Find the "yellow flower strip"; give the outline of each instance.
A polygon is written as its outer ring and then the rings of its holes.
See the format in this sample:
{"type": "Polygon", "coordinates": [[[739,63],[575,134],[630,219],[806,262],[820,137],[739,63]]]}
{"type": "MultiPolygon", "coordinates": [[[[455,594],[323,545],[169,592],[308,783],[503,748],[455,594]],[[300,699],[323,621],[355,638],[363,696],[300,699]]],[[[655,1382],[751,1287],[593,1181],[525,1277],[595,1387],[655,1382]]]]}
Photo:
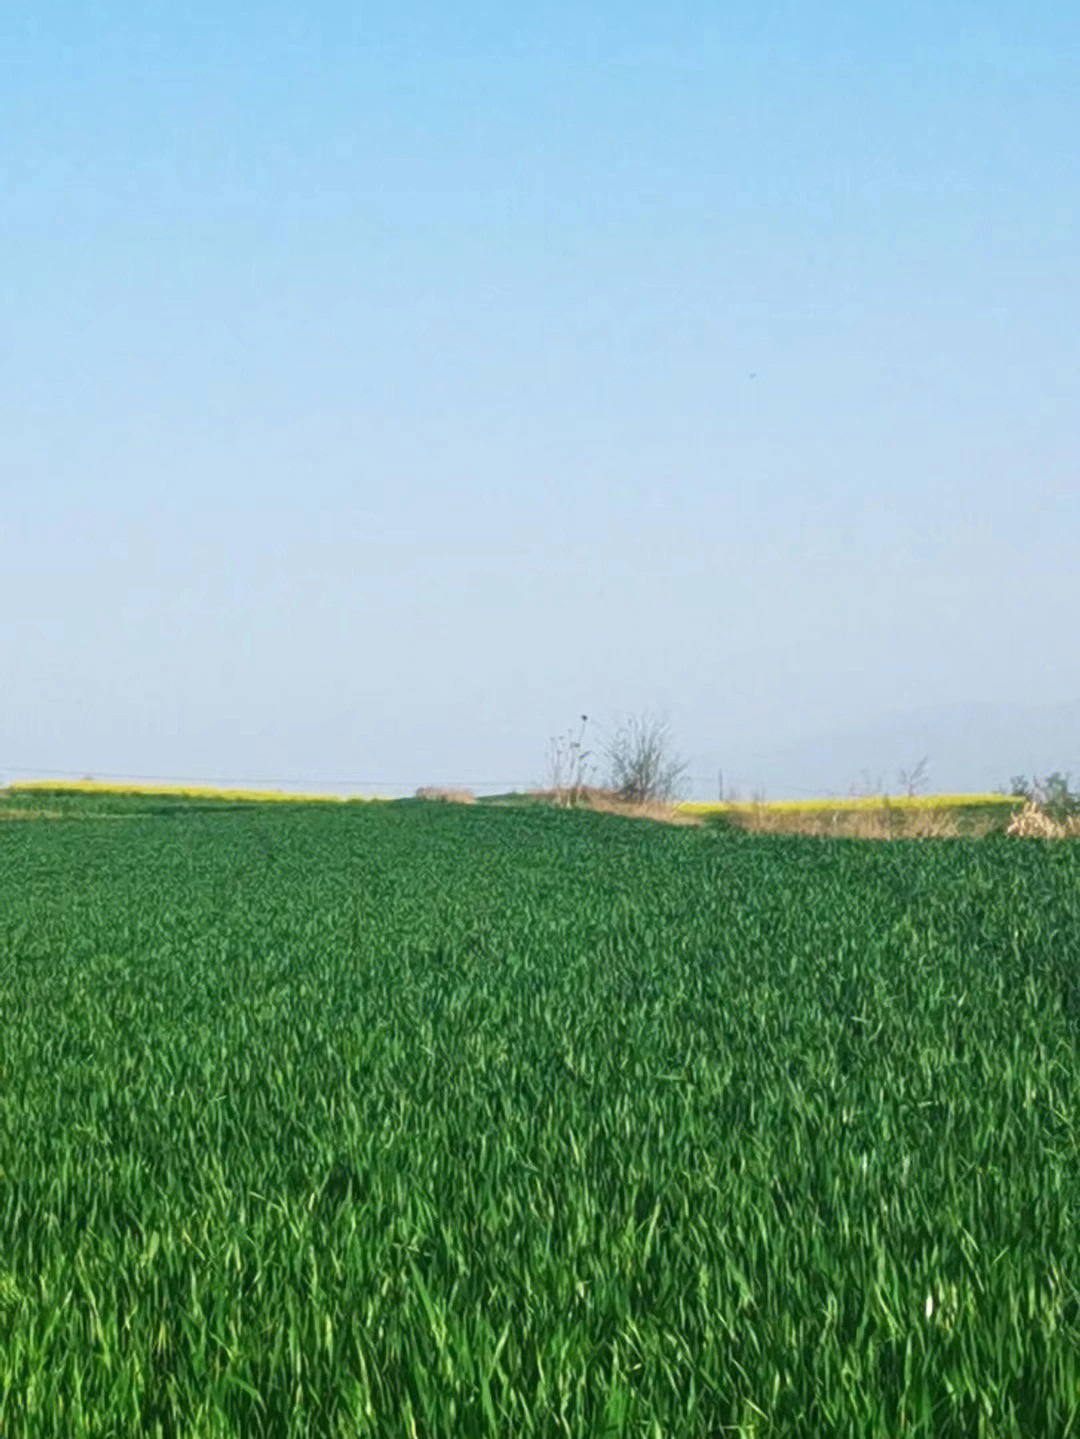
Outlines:
{"type": "Polygon", "coordinates": [[[354,799],[370,800],[377,797],[343,796],[323,793],[319,794],[259,789],[221,788],[178,784],[82,780],[76,781],[43,779],[18,782],[6,787],[7,793],[16,794],[43,792],[62,794],[132,795],[208,799],[229,801],[342,804],[354,799]]]}
{"type": "Polygon", "coordinates": [[[686,801],[678,806],[683,812],[701,814],[752,811],[760,810],[781,814],[813,814],[877,810],[886,805],[902,810],[940,810],[1002,805],[1015,806],[1023,802],[1016,797],[998,794],[948,795],[927,796],[885,796],[826,798],[764,802],[744,801],[686,801]]]}

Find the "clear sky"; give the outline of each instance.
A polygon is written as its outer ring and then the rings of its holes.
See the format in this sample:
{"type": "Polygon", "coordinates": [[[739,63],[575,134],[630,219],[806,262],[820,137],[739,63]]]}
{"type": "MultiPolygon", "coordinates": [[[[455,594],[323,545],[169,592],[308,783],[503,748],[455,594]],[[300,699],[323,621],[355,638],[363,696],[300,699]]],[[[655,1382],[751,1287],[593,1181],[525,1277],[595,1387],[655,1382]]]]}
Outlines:
{"type": "MultiPolygon", "coordinates": [[[[1080,698],[1080,11],[1071,3],[638,3],[209,3],[205,0],[39,0],[0,9],[0,774],[67,772],[409,791],[420,783],[523,784],[544,780],[547,741],[587,712],[597,739],[627,713],[663,713],[703,795],[720,767],[753,784],[755,754],[786,753],[767,773],[772,793],[855,778],[800,772],[799,737],[866,727],[905,709],[1013,703],[1047,706],[1080,698]]],[[[988,749],[978,758],[1006,778],[1023,763],[988,749]]],[[[884,771],[918,756],[883,753],[884,771]]]]}

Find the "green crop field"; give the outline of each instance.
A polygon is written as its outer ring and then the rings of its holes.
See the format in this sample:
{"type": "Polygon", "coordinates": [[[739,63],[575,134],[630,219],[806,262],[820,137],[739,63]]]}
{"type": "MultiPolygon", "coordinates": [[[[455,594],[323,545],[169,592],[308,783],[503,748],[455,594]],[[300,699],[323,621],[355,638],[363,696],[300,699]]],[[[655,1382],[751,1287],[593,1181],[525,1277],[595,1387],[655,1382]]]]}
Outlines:
{"type": "Polygon", "coordinates": [[[14,1436],[859,1436],[1080,1435],[1080,847],[998,839],[876,844],[671,828],[600,814],[419,804],[201,807],[130,799],[110,814],[77,807],[0,828],[0,1435],[14,1436]]]}

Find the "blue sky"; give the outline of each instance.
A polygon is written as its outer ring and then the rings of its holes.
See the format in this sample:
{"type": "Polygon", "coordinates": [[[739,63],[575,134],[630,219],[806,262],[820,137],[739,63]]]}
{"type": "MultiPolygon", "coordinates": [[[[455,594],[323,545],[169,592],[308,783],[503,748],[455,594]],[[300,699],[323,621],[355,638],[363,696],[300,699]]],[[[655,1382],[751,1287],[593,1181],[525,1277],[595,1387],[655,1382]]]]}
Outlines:
{"type": "MultiPolygon", "coordinates": [[[[736,782],[778,794],[853,782],[840,753],[822,775],[799,748],[814,736],[860,730],[898,749],[893,715],[980,706],[1059,706],[1080,698],[1080,85],[1080,17],[1066,4],[766,5],[439,5],[46,3],[0,14],[0,480],[0,775],[65,772],[408,790],[422,783],[522,784],[543,781],[548,740],[587,712],[598,740],[628,713],[662,713],[704,795],[722,765],[736,782]]],[[[1025,759],[977,724],[965,750],[981,774],[1080,764],[1065,731],[1025,759]]],[[[946,789],[969,777],[955,756],[935,772],[946,789]]],[[[885,774],[918,755],[881,753],[885,774]]]]}

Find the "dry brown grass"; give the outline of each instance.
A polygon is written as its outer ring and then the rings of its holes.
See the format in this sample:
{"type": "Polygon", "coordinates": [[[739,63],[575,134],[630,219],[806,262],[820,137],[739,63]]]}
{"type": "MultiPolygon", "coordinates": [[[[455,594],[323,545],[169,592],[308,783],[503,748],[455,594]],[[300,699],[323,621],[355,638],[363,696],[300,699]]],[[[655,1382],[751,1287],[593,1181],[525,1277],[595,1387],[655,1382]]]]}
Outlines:
{"type": "Polygon", "coordinates": [[[414,797],[425,800],[459,804],[476,804],[476,799],[472,792],[464,789],[456,788],[447,788],[432,786],[425,786],[417,789],[414,797]]]}
{"type": "MultiPolygon", "coordinates": [[[[903,838],[958,838],[961,832],[955,812],[944,810],[914,810],[904,812],[904,823],[903,838]]],[[[990,829],[989,821],[985,821],[986,831],[990,829]]]]}
{"type": "Polygon", "coordinates": [[[701,816],[680,811],[677,804],[658,801],[632,802],[625,800],[616,791],[598,787],[580,786],[572,788],[564,788],[535,791],[534,797],[562,807],[584,808],[596,812],[622,815],[629,818],[642,819],[673,825],[698,827],[704,822],[701,816]]]}
{"type": "Polygon", "coordinates": [[[883,803],[879,806],[810,811],[774,809],[764,805],[733,807],[726,813],[731,822],[748,833],[880,840],[956,838],[963,833],[989,832],[989,820],[977,822],[978,828],[971,826],[962,831],[954,813],[948,809],[908,808],[883,803]]]}
{"type": "Polygon", "coordinates": [[[1073,816],[1063,821],[1055,820],[1049,815],[1034,801],[1028,801],[1021,810],[1014,815],[1007,829],[1007,834],[1015,837],[1056,839],[1074,837],[1080,837],[1080,816],[1073,816]]]}

